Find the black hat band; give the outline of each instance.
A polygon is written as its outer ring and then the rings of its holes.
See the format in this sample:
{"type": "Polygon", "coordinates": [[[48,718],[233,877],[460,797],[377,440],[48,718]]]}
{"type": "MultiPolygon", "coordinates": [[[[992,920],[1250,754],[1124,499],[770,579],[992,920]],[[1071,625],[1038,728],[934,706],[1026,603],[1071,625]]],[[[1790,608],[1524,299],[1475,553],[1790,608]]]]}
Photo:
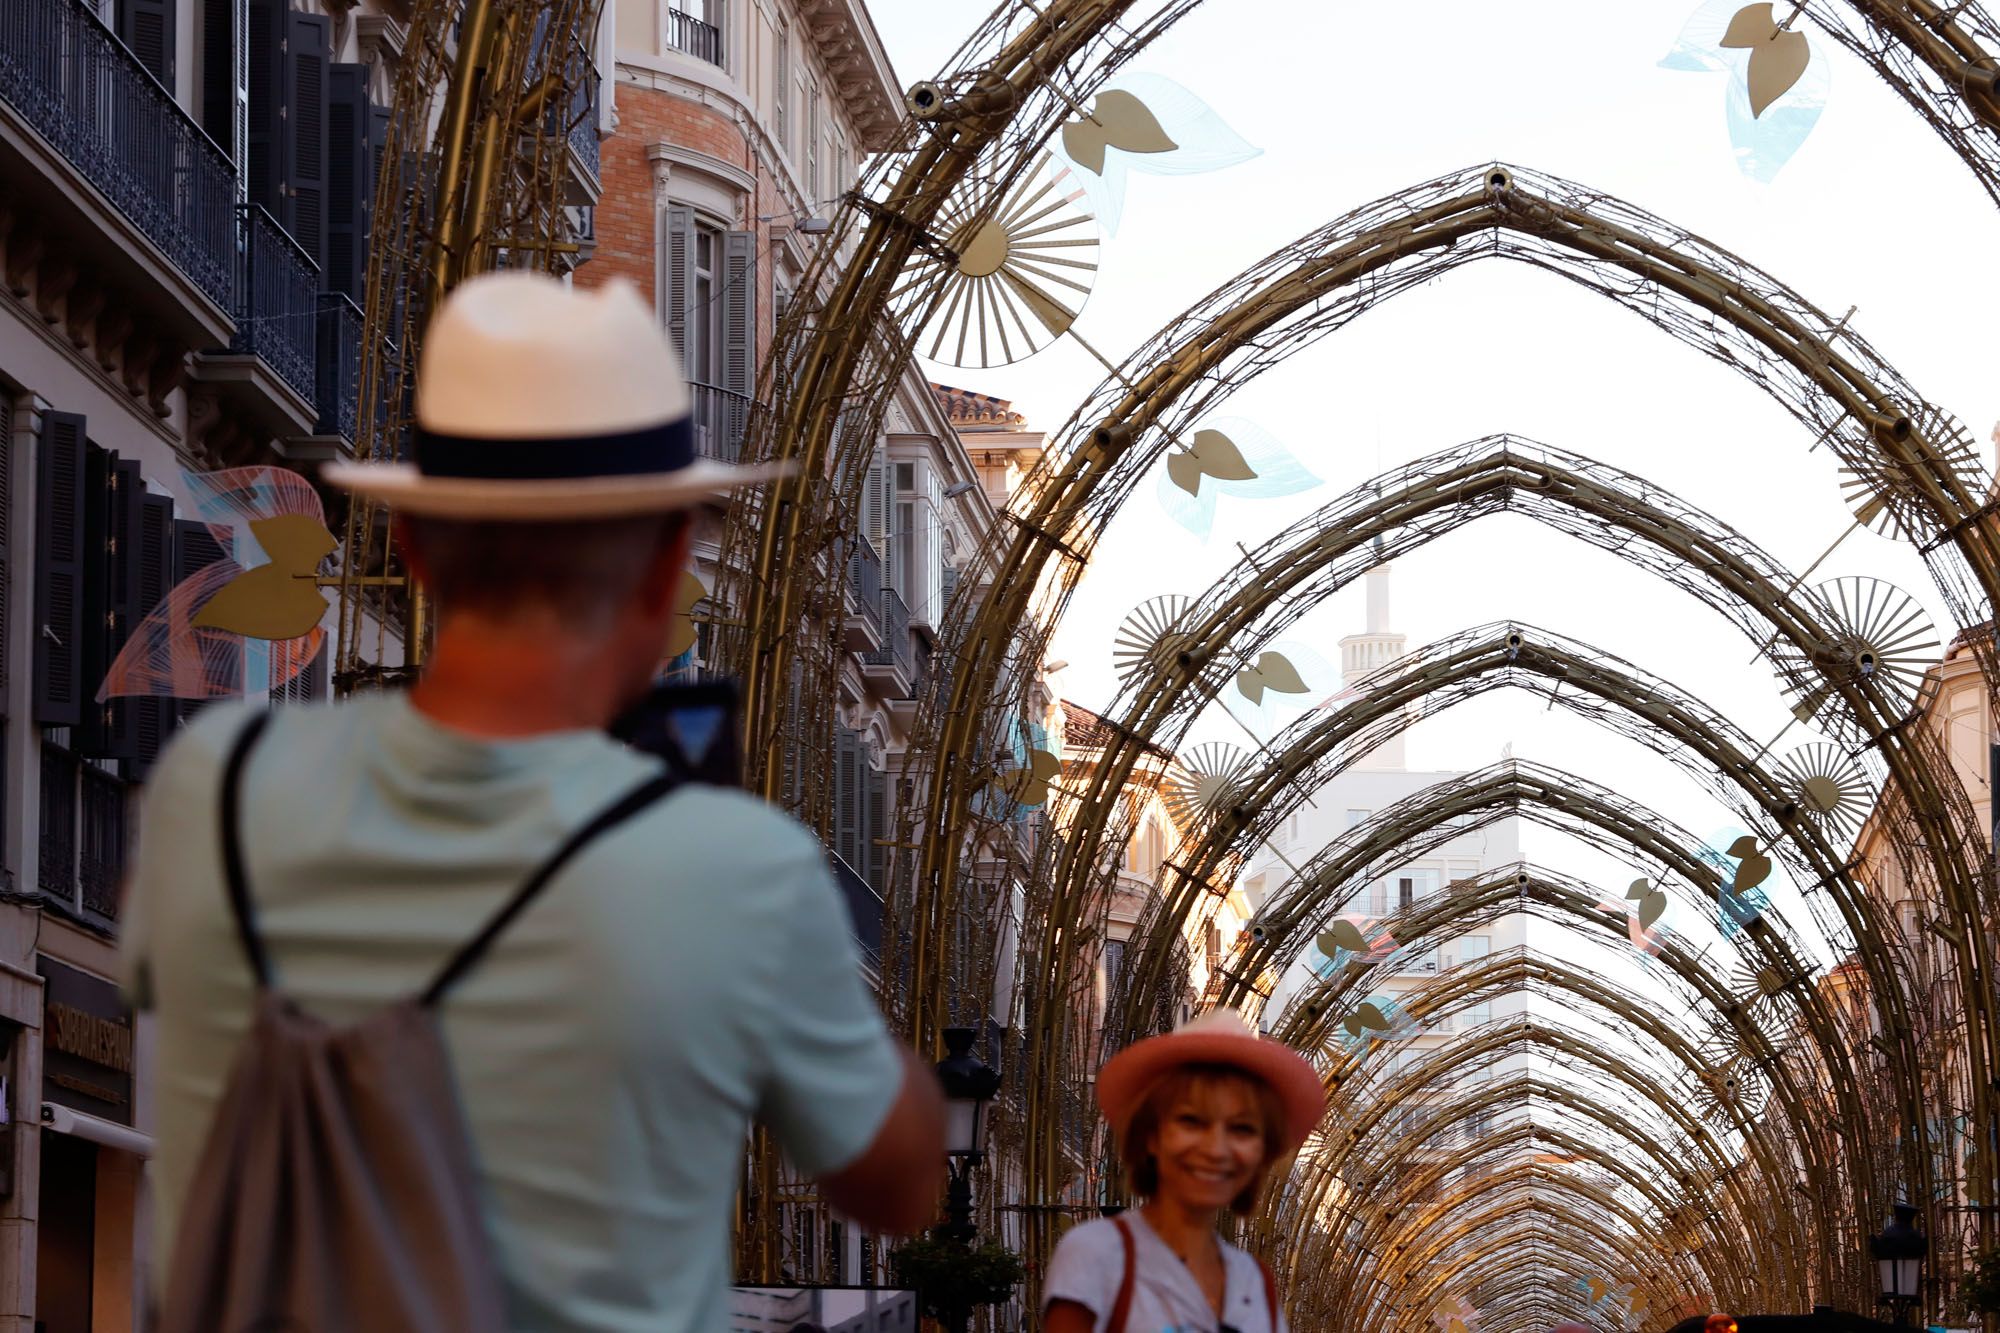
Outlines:
{"type": "Polygon", "coordinates": [[[695,457],[692,419],[685,416],[673,422],[620,434],[512,439],[470,438],[432,432],[419,425],[413,430],[417,468],[427,477],[517,481],[566,480],[671,473],[691,466],[695,457]]]}

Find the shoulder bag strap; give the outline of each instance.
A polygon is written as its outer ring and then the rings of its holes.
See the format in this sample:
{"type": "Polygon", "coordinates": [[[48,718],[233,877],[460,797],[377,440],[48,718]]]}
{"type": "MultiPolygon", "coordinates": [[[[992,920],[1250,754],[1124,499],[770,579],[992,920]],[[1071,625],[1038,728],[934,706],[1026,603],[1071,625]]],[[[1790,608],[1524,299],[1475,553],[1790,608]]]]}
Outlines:
{"type": "Polygon", "coordinates": [[[562,867],[591,842],[670,793],[683,782],[679,772],[669,771],[641,784],[573,833],[527,880],[481,930],[454,955],[421,994],[418,1003],[427,1008],[435,1005],[466,973],[480,961],[500,935],[533,900],[562,867]]]}
{"type": "Polygon", "coordinates": [[[268,990],[272,984],[272,971],[267,951],[255,928],[254,913],[241,846],[241,797],[242,777],[252,749],[270,722],[272,714],[266,710],[254,717],[238,736],[226,759],[219,801],[221,855],[226,891],[240,942],[260,990],[268,990]]]}
{"type": "Polygon", "coordinates": [[[1126,1217],[1121,1214],[1112,1219],[1122,1241],[1122,1276],[1105,1333],[1125,1333],[1134,1294],[1136,1271],[1136,1251],[1135,1240],[1126,1217]]]}
{"type": "Polygon", "coordinates": [[[1279,1333],[1279,1323],[1280,1315],[1277,1288],[1272,1270],[1259,1256],[1256,1260],[1263,1280],[1264,1289],[1271,1326],[1271,1333],[1279,1333]]]}

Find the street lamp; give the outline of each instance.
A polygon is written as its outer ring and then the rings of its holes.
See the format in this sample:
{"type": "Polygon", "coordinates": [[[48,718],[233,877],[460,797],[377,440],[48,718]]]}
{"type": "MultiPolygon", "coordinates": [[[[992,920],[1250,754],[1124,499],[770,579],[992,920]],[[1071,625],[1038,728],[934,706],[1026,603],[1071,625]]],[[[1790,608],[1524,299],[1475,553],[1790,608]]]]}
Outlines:
{"type": "Polygon", "coordinates": [[[979,1030],[971,1027],[947,1027],[942,1034],[948,1055],[935,1067],[947,1104],[946,1152],[950,1166],[945,1225],[939,1231],[944,1238],[968,1244],[977,1232],[972,1220],[971,1168],[983,1159],[984,1108],[998,1090],[1001,1076],[971,1050],[979,1030]]]}
{"type": "Polygon", "coordinates": [[[1928,1251],[1928,1241],[1913,1225],[1918,1210],[1911,1205],[1899,1203],[1893,1206],[1893,1217],[1880,1233],[1870,1238],[1869,1251],[1877,1265],[1880,1279],[1880,1302],[1891,1305],[1893,1322],[1899,1326],[1906,1324],[1908,1312],[1920,1301],[1921,1270],[1928,1251]]]}

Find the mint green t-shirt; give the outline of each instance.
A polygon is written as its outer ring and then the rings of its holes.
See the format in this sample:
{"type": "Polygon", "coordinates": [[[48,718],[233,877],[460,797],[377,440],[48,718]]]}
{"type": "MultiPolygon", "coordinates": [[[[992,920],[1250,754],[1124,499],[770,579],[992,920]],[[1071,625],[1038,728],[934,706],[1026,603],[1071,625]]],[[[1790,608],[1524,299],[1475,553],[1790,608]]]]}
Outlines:
{"type": "MultiPolygon", "coordinates": [[[[798,1167],[815,1176],[847,1166],[872,1142],[900,1088],[901,1064],[863,980],[848,921],[816,840],[793,820],[740,792],[689,786],[604,836],[560,873],[441,1005],[441,1025],[470,1127],[494,1247],[506,1281],[512,1329],[559,1333],[707,1333],[725,1326],[732,1205],[749,1120],[764,1119],[798,1167]]],[[[660,769],[594,731],[494,743],[452,732],[426,719],[399,693],[339,705],[281,709],[257,746],[246,772],[244,842],[250,886],[280,988],[329,1022],[348,1022],[420,989],[568,833],[660,769]]],[[[128,984],[154,1013],[156,1254],[170,1260],[175,1222],[238,1044],[249,1024],[254,979],[234,931],[221,876],[217,805],[222,765],[251,708],[208,710],[165,753],[145,789],[122,942],[128,984]]]]}

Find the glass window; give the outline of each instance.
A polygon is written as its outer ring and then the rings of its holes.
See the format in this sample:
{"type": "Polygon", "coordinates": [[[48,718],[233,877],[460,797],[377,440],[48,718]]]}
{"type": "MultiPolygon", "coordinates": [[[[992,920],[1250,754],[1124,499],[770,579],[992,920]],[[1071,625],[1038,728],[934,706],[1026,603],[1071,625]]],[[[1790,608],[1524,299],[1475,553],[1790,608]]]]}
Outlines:
{"type": "Polygon", "coordinates": [[[1367,821],[1371,812],[1364,809],[1348,809],[1345,813],[1344,829],[1352,829],[1367,821]]]}
{"type": "Polygon", "coordinates": [[[1467,1007],[1465,1011],[1465,1021],[1468,1026],[1476,1026],[1484,1024],[1491,1020],[1491,1001],[1480,1001],[1467,1007]]]}
{"type": "Polygon", "coordinates": [[[788,86],[790,78],[790,36],[788,27],[780,26],[776,36],[774,63],[773,98],[773,117],[775,136],[781,151],[789,151],[789,140],[787,119],[788,105],[788,86]]]}
{"type": "Polygon", "coordinates": [[[1491,940],[1489,935],[1465,935],[1459,939],[1459,956],[1462,961],[1471,961],[1484,958],[1491,953],[1491,940]]]}
{"type": "Polygon", "coordinates": [[[1399,911],[1409,909],[1415,903],[1415,879],[1409,876],[1402,876],[1397,878],[1397,891],[1396,906],[1399,911]]]}
{"type": "Polygon", "coordinates": [[[916,584],[918,567],[917,558],[917,507],[912,502],[898,502],[895,513],[896,571],[900,590],[907,599],[916,584]]]}
{"type": "Polygon", "coordinates": [[[716,379],[721,304],[716,298],[716,278],[720,246],[720,235],[708,227],[697,227],[690,283],[687,335],[690,343],[688,361],[691,377],[699,383],[713,385],[716,379]]]}

